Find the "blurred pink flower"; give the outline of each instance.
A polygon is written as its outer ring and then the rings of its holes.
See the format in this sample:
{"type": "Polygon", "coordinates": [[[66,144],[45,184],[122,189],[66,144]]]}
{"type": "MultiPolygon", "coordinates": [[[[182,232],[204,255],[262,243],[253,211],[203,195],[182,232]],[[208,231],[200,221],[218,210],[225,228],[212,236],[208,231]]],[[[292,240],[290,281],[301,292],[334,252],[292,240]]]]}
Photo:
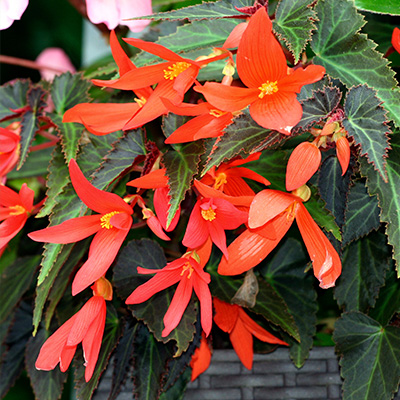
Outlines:
{"type": "Polygon", "coordinates": [[[46,68],[40,69],[40,72],[42,79],[49,81],[53,80],[55,76],[68,71],[73,73],[76,72],[75,68],[71,62],[67,54],[60,48],[47,48],[42,51],[36,59],[36,62],[46,68]],[[56,72],[57,69],[60,72],[56,72]]]}
{"type": "Polygon", "coordinates": [[[131,31],[138,32],[144,29],[150,22],[149,20],[125,20],[127,19],[152,14],[152,9],[151,0],[86,0],[87,12],[88,17],[92,23],[96,24],[103,23],[111,30],[120,25],[127,25],[131,31]]]}
{"type": "Polygon", "coordinates": [[[24,12],[28,5],[29,0],[0,0],[0,30],[3,30],[9,28],[15,20],[19,20],[24,12]]]}

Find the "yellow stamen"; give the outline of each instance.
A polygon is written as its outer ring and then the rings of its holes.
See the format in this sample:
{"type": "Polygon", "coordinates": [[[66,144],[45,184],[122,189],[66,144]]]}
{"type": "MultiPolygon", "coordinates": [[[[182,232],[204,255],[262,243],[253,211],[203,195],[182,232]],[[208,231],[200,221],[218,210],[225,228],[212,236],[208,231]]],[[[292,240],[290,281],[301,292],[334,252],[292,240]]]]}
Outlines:
{"type": "Polygon", "coordinates": [[[213,184],[214,189],[219,190],[221,187],[222,186],[227,183],[227,177],[225,173],[219,173],[215,179],[215,181],[214,186],[213,184]]]}
{"type": "Polygon", "coordinates": [[[286,210],[287,214],[287,221],[293,221],[296,215],[296,211],[297,205],[295,200],[286,210]]]}
{"type": "Polygon", "coordinates": [[[10,210],[16,210],[11,212],[10,213],[9,215],[20,215],[26,213],[27,211],[23,206],[19,205],[14,205],[16,206],[9,206],[10,210]]]}
{"type": "Polygon", "coordinates": [[[226,114],[226,112],[219,110],[215,109],[211,109],[209,112],[209,114],[218,118],[225,114],[226,114]]]}
{"type": "Polygon", "coordinates": [[[167,80],[171,80],[175,79],[178,75],[187,69],[192,65],[186,62],[178,62],[164,70],[164,78],[167,80]]]}
{"type": "Polygon", "coordinates": [[[113,211],[113,212],[108,213],[102,216],[100,220],[101,224],[101,227],[103,228],[110,229],[114,227],[110,224],[110,219],[115,215],[121,213],[117,211],[113,211]]]}
{"type": "Polygon", "coordinates": [[[208,221],[212,221],[216,218],[216,214],[212,207],[210,205],[209,209],[205,210],[201,210],[201,214],[204,219],[208,221]]]}
{"type": "Polygon", "coordinates": [[[190,279],[192,274],[194,270],[190,263],[191,262],[188,262],[184,264],[182,268],[181,276],[183,276],[184,273],[188,270],[189,270],[189,274],[188,274],[187,278],[190,279]]]}
{"type": "Polygon", "coordinates": [[[263,98],[266,95],[270,95],[278,91],[277,81],[273,82],[267,81],[267,82],[262,84],[258,89],[260,90],[260,94],[258,96],[259,98],[263,98]]]}
{"type": "Polygon", "coordinates": [[[143,97],[139,97],[141,98],[135,98],[134,101],[141,107],[145,106],[143,105],[148,101],[143,97]]]}

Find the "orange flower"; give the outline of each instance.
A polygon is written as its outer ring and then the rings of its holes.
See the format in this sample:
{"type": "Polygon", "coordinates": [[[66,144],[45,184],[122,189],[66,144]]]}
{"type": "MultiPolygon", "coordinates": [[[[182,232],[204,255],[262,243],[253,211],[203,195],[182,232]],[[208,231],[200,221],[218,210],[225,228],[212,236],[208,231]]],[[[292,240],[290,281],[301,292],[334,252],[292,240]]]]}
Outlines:
{"type": "Polygon", "coordinates": [[[203,330],[201,340],[199,348],[197,347],[191,359],[190,366],[192,369],[191,381],[193,381],[209,367],[211,360],[211,350],[206,337],[206,336],[203,330]]]}
{"type": "Polygon", "coordinates": [[[214,297],[213,302],[215,310],[214,321],[221,330],[228,333],[233,347],[243,365],[248,369],[252,369],[253,357],[253,336],[264,342],[283,345],[288,345],[287,343],[277,338],[263,328],[249,317],[242,307],[234,304],[229,304],[214,297]]]}
{"type": "Polygon", "coordinates": [[[285,55],[279,43],[272,33],[272,24],[264,7],[261,7],[250,19],[248,25],[243,34],[237,51],[237,70],[240,78],[248,88],[232,87],[216,83],[207,83],[202,87],[195,87],[196,91],[203,93],[207,100],[220,110],[234,112],[242,109],[250,105],[250,114],[257,123],[266,128],[276,130],[284,134],[289,135],[292,128],[300,121],[302,114],[302,108],[296,97],[296,93],[300,92],[302,86],[320,80],[326,71],[322,66],[311,65],[304,69],[302,68],[291,69],[287,67],[285,55]]]}
{"type": "Polygon", "coordinates": [[[4,181],[6,176],[16,165],[19,157],[20,149],[20,136],[14,131],[0,127],[0,182],[4,181]]]}
{"type": "Polygon", "coordinates": [[[393,48],[399,53],[400,53],[400,29],[397,27],[395,27],[392,34],[392,40],[391,40],[393,48]]]}

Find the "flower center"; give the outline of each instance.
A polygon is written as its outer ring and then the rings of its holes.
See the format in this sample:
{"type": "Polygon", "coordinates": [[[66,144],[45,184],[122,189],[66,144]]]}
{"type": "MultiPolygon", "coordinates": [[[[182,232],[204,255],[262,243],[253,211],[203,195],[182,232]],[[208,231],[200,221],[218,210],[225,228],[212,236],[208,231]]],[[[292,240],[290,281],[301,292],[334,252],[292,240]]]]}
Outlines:
{"type": "Polygon", "coordinates": [[[164,70],[164,78],[167,80],[171,80],[175,79],[178,75],[187,69],[192,65],[186,62],[178,62],[164,70]]]}
{"type": "Polygon", "coordinates": [[[113,228],[113,225],[111,225],[110,220],[113,216],[120,213],[121,212],[115,211],[113,211],[102,216],[100,220],[101,225],[101,229],[102,228],[110,229],[113,228]]]}
{"type": "Polygon", "coordinates": [[[270,95],[278,91],[277,81],[273,82],[267,81],[267,82],[262,84],[258,89],[260,90],[260,92],[258,96],[259,98],[263,98],[266,95],[270,95]]]}
{"type": "Polygon", "coordinates": [[[287,221],[293,221],[296,215],[296,201],[295,201],[286,209],[287,215],[287,221]]]}
{"type": "Polygon", "coordinates": [[[216,214],[213,208],[211,206],[206,210],[201,210],[201,214],[204,219],[208,221],[212,221],[216,218],[216,214]]]}
{"type": "Polygon", "coordinates": [[[23,214],[27,212],[25,208],[23,206],[19,205],[14,205],[16,206],[10,206],[9,208],[10,210],[14,210],[16,211],[11,211],[9,215],[19,215],[23,214]]]}
{"type": "Polygon", "coordinates": [[[221,187],[222,186],[227,183],[227,177],[225,173],[219,173],[215,179],[215,181],[214,186],[213,184],[214,189],[219,190],[221,187]]]}
{"type": "Polygon", "coordinates": [[[135,98],[134,101],[140,106],[138,107],[143,107],[147,100],[143,97],[139,97],[141,98],[135,98]]]}
{"type": "Polygon", "coordinates": [[[211,109],[209,112],[209,114],[213,116],[218,118],[225,114],[226,114],[226,112],[219,110],[215,109],[211,109]]]}
{"type": "Polygon", "coordinates": [[[184,273],[188,270],[189,270],[189,272],[187,278],[190,279],[192,274],[194,270],[190,263],[191,262],[187,262],[182,266],[182,270],[181,275],[182,277],[184,273]]]}

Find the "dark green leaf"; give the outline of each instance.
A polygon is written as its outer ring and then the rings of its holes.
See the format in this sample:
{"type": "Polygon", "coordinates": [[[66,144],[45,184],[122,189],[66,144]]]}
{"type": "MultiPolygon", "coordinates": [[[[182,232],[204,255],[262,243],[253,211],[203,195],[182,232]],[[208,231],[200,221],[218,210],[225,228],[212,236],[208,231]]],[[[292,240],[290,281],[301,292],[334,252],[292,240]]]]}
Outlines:
{"type": "Polygon", "coordinates": [[[54,369],[50,371],[41,371],[36,369],[35,363],[42,346],[49,336],[46,331],[42,328],[35,337],[31,337],[26,348],[26,367],[35,396],[38,399],[50,399],[58,400],[61,396],[63,387],[68,375],[67,373],[62,373],[58,366],[54,369]]]}
{"type": "Polygon", "coordinates": [[[17,169],[21,168],[24,163],[27,156],[30,145],[33,139],[36,132],[39,128],[39,122],[38,117],[40,117],[46,104],[43,100],[43,98],[45,95],[45,91],[39,86],[29,90],[27,94],[27,102],[30,108],[23,115],[21,123],[20,140],[20,154],[17,169]]]}
{"type": "Polygon", "coordinates": [[[351,244],[344,251],[342,258],[342,273],[338,280],[335,290],[335,296],[340,306],[344,307],[346,311],[357,311],[366,312],[369,307],[374,307],[380,288],[384,285],[386,272],[391,263],[390,255],[390,251],[387,245],[385,236],[379,233],[374,233],[351,244]]]}
{"type": "Polygon", "coordinates": [[[361,171],[362,175],[367,177],[367,184],[368,190],[371,195],[377,195],[379,204],[381,211],[380,220],[387,223],[386,227],[386,231],[388,238],[388,243],[393,246],[393,255],[397,263],[398,273],[400,277],[400,198],[399,194],[400,180],[400,134],[398,133],[391,136],[391,143],[392,149],[389,153],[386,169],[388,177],[388,183],[384,182],[382,178],[374,169],[372,165],[368,164],[364,158],[361,159],[361,171]]]}
{"type": "Polygon", "coordinates": [[[389,323],[395,312],[400,313],[400,279],[396,278],[396,274],[393,267],[387,274],[386,279],[385,286],[380,290],[379,295],[374,308],[369,312],[369,316],[377,321],[383,325],[387,325],[389,323]]]}
{"type": "Polygon", "coordinates": [[[19,258],[11,265],[5,269],[1,276],[1,284],[2,288],[0,292],[0,322],[4,321],[13,310],[13,309],[19,301],[24,293],[28,289],[40,261],[40,256],[34,256],[28,257],[19,258]]]}
{"type": "Polygon", "coordinates": [[[326,87],[330,85],[330,80],[329,78],[326,74],[322,79],[314,83],[302,86],[300,93],[296,96],[298,101],[302,102],[307,99],[313,98],[315,94],[315,92],[320,91],[324,91],[326,87]]]}
{"type": "Polygon", "coordinates": [[[308,260],[305,256],[302,246],[299,242],[291,238],[285,241],[276,254],[268,263],[264,262],[261,266],[261,272],[263,276],[277,291],[286,303],[291,314],[298,328],[300,341],[298,342],[289,337],[287,340],[290,342],[290,356],[297,368],[301,368],[308,356],[313,343],[313,337],[316,331],[316,314],[318,307],[316,300],[317,295],[313,285],[314,281],[313,277],[304,273],[308,260]]]}
{"type": "Polygon", "coordinates": [[[30,81],[26,80],[18,80],[14,82],[0,87],[0,120],[15,115],[15,112],[12,110],[17,110],[22,108],[27,105],[27,101],[26,94],[30,87],[30,81]]]}
{"type": "Polygon", "coordinates": [[[366,155],[368,162],[372,163],[379,172],[386,182],[387,178],[385,167],[385,163],[389,147],[387,133],[390,133],[390,129],[386,124],[386,118],[384,109],[380,105],[380,100],[375,96],[376,91],[364,85],[360,86],[351,88],[347,94],[344,108],[345,112],[345,117],[343,121],[343,125],[348,132],[349,136],[354,138],[356,144],[360,146],[362,156],[366,155]]]}
{"type": "Polygon", "coordinates": [[[400,7],[398,0],[387,0],[383,2],[372,0],[355,0],[355,5],[358,9],[362,10],[367,11],[383,14],[400,15],[400,7]]]}
{"type": "Polygon", "coordinates": [[[162,130],[165,137],[167,138],[176,130],[186,122],[188,121],[188,117],[175,114],[171,113],[167,114],[169,115],[163,116],[162,130]]]}
{"type": "Polygon", "coordinates": [[[74,363],[75,369],[76,394],[77,400],[87,400],[91,399],[94,391],[97,388],[99,381],[101,375],[107,366],[111,354],[118,342],[121,332],[121,328],[117,313],[113,306],[111,304],[107,304],[107,314],[105,328],[99,355],[93,375],[89,382],[85,382],[84,373],[85,375],[85,370],[83,358],[81,354],[75,357],[74,363]]]}
{"type": "Polygon", "coordinates": [[[342,177],[342,170],[339,162],[336,156],[329,156],[323,161],[318,178],[318,187],[321,198],[326,202],[326,207],[333,215],[338,226],[342,226],[344,222],[345,207],[349,189],[351,172],[349,171],[342,177]]]}
{"type": "Polygon", "coordinates": [[[297,130],[305,131],[314,124],[320,122],[327,117],[336,109],[340,102],[341,96],[340,90],[336,87],[326,87],[322,90],[319,90],[313,93],[313,97],[307,99],[302,102],[303,113],[300,122],[292,129],[297,130]]]}
{"type": "MultiPolygon", "coordinates": [[[[168,309],[175,291],[175,287],[171,287],[156,294],[147,301],[130,307],[134,317],[143,321],[158,340],[166,343],[171,340],[175,340],[177,347],[177,354],[174,356],[178,356],[187,349],[194,336],[195,330],[194,324],[197,318],[194,302],[190,302],[178,326],[166,337],[162,337],[162,332],[164,328],[163,318],[168,309]]],[[[162,249],[157,243],[147,239],[139,241],[132,241],[122,250],[114,267],[114,285],[119,296],[124,300],[132,293],[135,288],[149,280],[149,276],[137,273],[137,266],[150,269],[161,269],[165,267],[167,263],[162,249]]]]}
{"type": "MultiPolygon", "coordinates": [[[[278,326],[290,335],[297,340],[300,340],[298,329],[290,312],[287,305],[274,287],[264,280],[259,280],[259,291],[257,297],[257,304],[250,310],[253,312],[261,315],[270,322],[278,326]]],[[[210,271],[212,278],[210,285],[212,294],[220,299],[229,303],[241,285],[242,283],[242,279],[236,279],[226,276],[221,276],[215,271],[210,271]]]]}
{"type": "Polygon", "coordinates": [[[14,318],[5,341],[7,351],[1,354],[0,371],[0,396],[2,399],[18,377],[23,368],[25,349],[27,342],[31,336],[32,328],[32,312],[31,308],[28,304],[23,302],[14,314],[14,318]]]}
{"type": "Polygon", "coordinates": [[[250,116],[247,112],[235,119],[233,123],[226,128],[224,135],[217,139],[213,150],[210,156],[205,169],[202,173],[203,175],[214,166],[218,166],[225,160],[229,160],[235,156],[244,152],[248,154],[253,151],[258,151],[257,147],[264,142],[268,142],[268,146],[262,147],[264,148],[268,147],[281,141],[286,136],[275,131],[268,130],[258,125],[250,116]]]}
{"type": "Polygon", "coordinates": [[[171,150],[164,154],[162,161],[166,169],[166,174],[168,177],[169,195],[171,196],[170,205],[168,212],[167,226],[170,224],[178,209],[181,202],[185,197],[186,192],[190,189],[193,178],[197,173],[201,155],[205,150],[204,145],[202,141],[196,141],[182,146],[179,150],[175,151],[171,150]]]}
{"type": "Polygon", "coordinates": [[[391,399],[398,386],[400,375],[400,328],[392,326],[384,327],[371,318],[359,312],[350,312],[338,320],[335,325],[334,338],[337,350],[342,355],[340,360],[341,374],[344,379],[343,390],[343,400],[382,400],[391,399]]]}
{"type": "Polygon", "coordinates": [[[312,0],[281,0],[278,5],[275,12],[274,29],[284,40],[287,44],[295,59],[295,65],[298,61],[301,53],[303,51],[311,37],[311,31],[316,28],[313,22],[316,17],[315,13],[311,7],[312,0]]]}
{"type": "Polygon", "coordinates": [[[394,73],[388,66],[388,62],[381,54],[373,49],[377,46],[365,35],[357,33],[364,24],[364,19],[357,11],[352,0],[342,0],[332,1],[320,0],[316,7],[318,22],[316,22],[317,29],[312,37],[311,46],[315,54],[314,63],[323,65],[330,76],[334,78],[338,78],[349,87],[365,83],[378,91],[378,97],[385,103],[385,109],[389,111],[391,119],[395,121],[396,125],[400,125],[400,91],[394,78],[394,73]]]}
{"type": "Polygon", "coordinates": [[[306,202],[304,204],[310,214],[317,224],[328,232],[331,232],[337,240],[341,241],[341,234],[338,225],[336,224],[334,216],[332,214],[326,207],[325,201],[318,195],[314,187],[311,187],[312,193],[311,198],[306,202]]]}
{"type": "Polygon", "coordinates": [[[83,79],[82,74],[71,74],[69,71],[63,74],[55,77],[51,89],[51,96],[57,113],[62,116],[66,110],[80,103],[89,101],[89,98],[87,92],[91,85],[90,81],[83,79]]]}
{"type": "Polygon", "coordinates": [[[191,379],[191,371],[188,367],[179,377],[175,384],[169,388],[166,392],[161,393],[159,400],[171,400],[169,399],[178,400],[183,400],[185,395],[185,391],[187,386],[191,379]]]}
{"type": "Polygon", "coordinates": [[[364,183],[356,180],[353,187],[351,187],[348,195],[345,219],[345,224],[343,227],[343,239],[342,246],[358,238],[367,234],[373,230],[377,230],[380,226],[378,201],[375,195],[371,197],[368,193],[364,183]]]}

